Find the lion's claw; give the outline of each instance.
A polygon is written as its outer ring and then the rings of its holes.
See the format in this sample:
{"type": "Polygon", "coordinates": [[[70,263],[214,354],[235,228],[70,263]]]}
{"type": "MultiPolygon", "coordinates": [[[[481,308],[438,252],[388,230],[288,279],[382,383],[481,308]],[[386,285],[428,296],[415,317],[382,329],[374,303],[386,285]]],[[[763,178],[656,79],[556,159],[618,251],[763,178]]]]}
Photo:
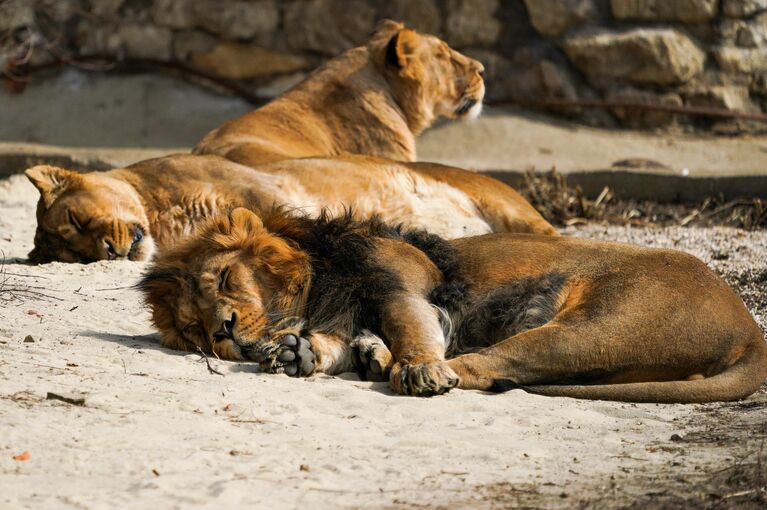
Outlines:
{"type": "Polygon", "coordinates": [[[390,384],[393,390],[403,395],[424,396],[430,396],[439,395],[447,392],[458,385],[459,379],[453,370],[444,362],[434,362],[417,364],[399,365],[392,369],[390,377],[390,384]]]}

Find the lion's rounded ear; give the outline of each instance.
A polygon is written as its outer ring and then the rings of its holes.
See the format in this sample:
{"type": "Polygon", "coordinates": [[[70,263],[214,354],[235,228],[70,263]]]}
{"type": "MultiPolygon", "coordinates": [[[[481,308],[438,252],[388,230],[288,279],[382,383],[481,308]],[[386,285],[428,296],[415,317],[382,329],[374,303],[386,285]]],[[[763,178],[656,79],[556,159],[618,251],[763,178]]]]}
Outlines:
{"type": "Polygon", "coordinates": [[[377,25],[373,33],[373,36],[380,36],[385,34],[389,34],[393,35],[395,33],[405,29],[405,25],[401,22],[399,22],[389,19],[382,19],[377,25]]]}
{"type": "Polygon", "coordinates": [[[410,57],[414,54],[418,41],[418,34],[411,30],[404,29],[397,32],[392,36],[387,45],[385,54],[386,64],[396,69],[401,70],[407,68],[410,57]]]}
{"type": "Polygon", "coordinates": [[[233,232],[238,231],[244,234],[253,234],[264,230],[263,222],[254,212],[246,208],[238,207],[233,210],[230,215],[231,228],[233,232]]]}
{"type": "Polygon", "coordinates": [[[38,165],[26,170],[25,174],[30,181],[39,191],[46,207],[49,207],[55,200],[71,183],[80,178],[80,174],[76,172],[58,167],[46,165],[38,165]]]}

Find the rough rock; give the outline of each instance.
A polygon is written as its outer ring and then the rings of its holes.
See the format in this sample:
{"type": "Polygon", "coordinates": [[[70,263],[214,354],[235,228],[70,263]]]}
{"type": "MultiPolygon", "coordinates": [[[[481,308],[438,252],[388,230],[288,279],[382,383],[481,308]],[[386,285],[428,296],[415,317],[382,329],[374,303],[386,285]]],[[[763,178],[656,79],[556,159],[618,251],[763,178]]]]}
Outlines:
{"type": "Polygon", "coordinates": [[[194,3],[187,0],[155,0],[151,10],[151,17],[158,24],[178,29],[192,28],[198,25],[194,9],[194,3]]]}
{"type": "Polygon", "coordinates": [[[598,13],[593,0],[524,0],[533,27],[542,35],[558,37],[572,28],[587,22],[596,20],[598,13]]]}
{"type": "Polygon", "coordinates": [[[751,112],[758,112],[759,108],[750,98],[748,87],[740,85],[714,85],[710,86],[690,87],[682,92],[687,104],[694,106],[711,107],[730,111],[751,112]]]}
{"type": "Polygon", "coordinates": [[[164,60],[170,60],[172,53],[172,32],[168,29],[152,25],[134,24],[128,24],[115,26],[107,25],[101,25],[95,26],[87,22],[81,22],[78,28],[80,38],[80,52],[85,55],[98,55],[103,54],[123,57],[146,58],[164,60]]]}
{"type": "Polygon", "coordinates": [[[478,46],[488,46],[495,43],[501,31],[501,22],[494,16],[499,6],[499,0],[448,0],[446,25],[445,29],[448,42],[455,47],[478,46]]]}
{"type": "MultiPolygon", "coordinates": [[[[634,88],[635,87],[616,87],[609,90],[606,95],[606,100],[618,102],[662,105],[683,107],[683,101],[680,95],[675,93],[657,93],[653,91],[634,88]]],[[[624,126],[632,128],[654,128],[672,125],[678,120],[679,115],[669,112],[616,107],[611,109],[612,113],[619,118],[624,126]]]]}
{"type": "Polygon", "coordinates": [[[623,32],[604,30],[579,34],[565,38],[564,49],[571,61],[594,82],[617,79],[642,84],[668,85],[687,82],[702,71],[705,59],[705,53],[684,34],[671,29],[636,29],[623,32]]]}
{"type": "MultiPolygon", "coordinates": [[[[545,59],[526,69],[514,70],[503,83],[505,96],[515,101],[526,102],[534,102],[550,100],[576,100],[578,96],[577,88],[571,74],[563,67],[549,60],[545,59]]],[[[572,106],[549,105],[544,107],[548,110],[566,114],[580,113],[581,108],[572,106]]]]}
{"type": "Polygon", "coordinates": [[[403,22],[408,27],[413,28],[423,33],[438,34],[441,32],[441,26],[442,22],[439,10],[433,0],[392,0],[385,3],[379,12],[379,18],[387,18],[403,22]]]}
{"type": "Polygon", "coordinates": [[[192,53],[202,53],[210,51],[216,45],[218,41],[215,37],[205,32],[196,30],[185,31],[177,32],[174,36],[172,45],[174,58],[180,61],[186,61],[192,53]]]}
{"type": "Polygon", "coordinates": [[[279,11],[276,4],[273,0],[207,0],[194,2],[194,11],[197,22],[200,27],[222,36],[227,39],[249,39],[258,35],[263,36],[271,35],[276,29],[279,23],[279,11]]]}
{"type": "Polygon", "coordinates": [[[739,18],[748,17],[762,10],[767,10],[767,0],[723,0],[723,11],[727,16],[739,18]]]}
{"type": "MultiPolygon", "coordinates": [[[[48,17],[58,23],[65,23],[75,15],[82,9],[80,0],[37,0],[36,5],[38,12],[42,11],[48,17]]],[[[0,13],[0,19],[3,19],[3,15],[0,13]]]]}
{"type": "Polygon", "coordinates": [[[721,69],[727,72],[734,73],[738,73],[753,74],[767,71],[767,52],[762,48],[741,48],[729,46],[724,46],[714,49],[713,54],[716,61],[721,69]]]}
{"type": "Polygon", "coordinates": [[[18,28],[34,24],[35,16],[33,5],[28,0],[7,0],[4,2],[0,3],[0,32],[12,31],[18,28]]]}
{"type": "Polygon", "coordinates": [[[109,19],[117,19],[118,17],[119,11],[125,2],[125,0],[89,0],[88,4],[89,6],[89,12],[94,16],[98,18],[109,19]]]}
{"type": "Polygon", "coordinates": [[[190,57],[191,62],[195,67],[225,78],[236,80],[291,73],[309,68],[309,63],[304,57],[264,49],[259,47],[238,43],[224,42],[217,45],[207,52],[192,53],[190,57]]]}
{"type": "Polygon", "coordinates": [[[293,49],[314,51],[329,56],[334,56],[350,48],[365,42],[375,27],[376,19],[376,12],[367,2],[360,0],[310,0],[287,4],[284,13],[284,30],[288,45],[293,49]]]}
{"type": "Polygon", "coordinates": [[[720,41],[728,44],[742,47],[753,48],[761,46],[767,46],[767,11],[755,16],[751,19],[725,19],[720,23],[719,28],[720,41]]]}
{"type": "Polygon", "coordinates": [[[172,44],[172,35],[170,30],[166,28],[151,25],[135,24],[121,25],[117,31],[117,36],[121,42],[122,48],[127,56],[138,58],[147,58],[163,60],[170,60],[172,53],[171,42],[172,44]]]}
{"type": "Polygon", "coordinates": [[[610,0],[613,16],[618,19],[631,19],[679,21],[685,23],[698,23],[708,21],[716,17],[719,5],[719,0],[610,0]]]}

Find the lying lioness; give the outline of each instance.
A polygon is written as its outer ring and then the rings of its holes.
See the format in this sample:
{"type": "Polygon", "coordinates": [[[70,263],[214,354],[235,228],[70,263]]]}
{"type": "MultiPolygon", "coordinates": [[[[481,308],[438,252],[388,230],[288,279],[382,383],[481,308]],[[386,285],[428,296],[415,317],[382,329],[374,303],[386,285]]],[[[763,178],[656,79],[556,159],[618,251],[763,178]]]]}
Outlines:
{"type": "Polygon", "coordinates": [[[207,135],[193,151],[199,154],[217,154],[242,164],[252,166],[285,158],[363,154],[404,161],[415,161],[415,137],[440,117],[455,118],[475,118],[480,114],[485,91],[482,64],[453,50],[443,40],[407,29],[402,24],[387,20],[382,22],[366,45],[350,50],[328,62],[295,87],[263,107],[225,124],[207,135]]]}
{"type": "Polygon", "coordinates": [[[767,376],[767,348],[758,327],[737,295],[699,260],[682,252],[557,237],[499,234],[449,241],[421,232],[405,233],[376,221],[356,222],[348,216],[335,219],[297,217],[278,211],[262,220],[247,209],[239,209],[206,224],[198,234],[157,259],[141,283],[165,346],[182,349],[202,349],[228,359],[257,361],[265,370],[299,376],[319,372],[334,374],[356,368],[367,375],[387,375],[392,389],[402,394],[426,396],[443,393],[454,387],[495,391],[521,387],[544,395],[645,402],[700,402],[744,398],[756,390],[767,376]]]}
{"type": "Polygon", "coordinates": [[[29,255],[31,262],[42,263],[53,261],[84,262],[111,259],[148,260],[155,250],[170,247],[192,231],[201,220],[237,206],[248,206],[257,211],[268,210],[274,204],[285,204],[315,214],[324,206],[338,212],[347,204],[353,205],[360,218],[378,213],[389,221],[426,229],[451,238],[497,231],[527,231],[555,234],[554,229],[514,190],[493,179],[467,171],[438,165],[401,163],[360,156],[331,159],[289,160],[263,165],[260,172],[216,156],[171,155],[138,163],[127,168],[83,174],[51,166],[38,166],[27,170],[26,175],[40,192],[34,248],[29,255]],[[433,179],[428,172],[438,172],[455,181],[454,186],[433,179]]]}

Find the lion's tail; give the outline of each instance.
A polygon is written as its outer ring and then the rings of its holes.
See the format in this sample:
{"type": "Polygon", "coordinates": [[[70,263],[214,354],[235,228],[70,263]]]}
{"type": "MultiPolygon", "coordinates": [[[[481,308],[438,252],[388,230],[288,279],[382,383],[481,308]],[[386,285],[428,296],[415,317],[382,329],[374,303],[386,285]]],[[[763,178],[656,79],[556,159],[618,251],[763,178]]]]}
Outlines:
{"type": "Polygon", "coordinates": [[[672,403],[694,403],[737,400],[747,397],[756,391],[767,377],[767,345],[760,335],[756,342],[752,342],[748,349],[734,364],[715,376],[696,380],[595,385],[553,385],[523,386],[508,382],[504,385],[502,381],[496,381],[493,390],[502,391],[516,388],[523,389],[530,393],[548,396],[558,396],[585,399],[633,402],[672,403]]]}

